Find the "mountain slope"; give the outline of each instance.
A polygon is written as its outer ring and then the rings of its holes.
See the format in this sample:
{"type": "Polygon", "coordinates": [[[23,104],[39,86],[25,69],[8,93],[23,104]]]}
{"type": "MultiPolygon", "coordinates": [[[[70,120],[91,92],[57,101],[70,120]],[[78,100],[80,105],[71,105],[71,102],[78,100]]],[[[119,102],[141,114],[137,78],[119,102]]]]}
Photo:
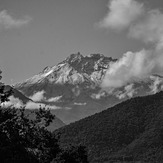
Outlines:
{"type": "Polygon", "coordinates": [[[31,99],[27,97],[22,93],[16,89],[15,89],[12,87],[8,85],[5,85],[5,91],[12,90],[13,92],[12,91],[12,96],[16,99],[22,100],[20,101],[24,104],[25,104],[33,100],[31,100],[31,99]]]}
{"type": "Polygon", "coordinates": [[[91,163],[109,162],[134,162],[138,161],[143,162],[163,162],[163,91],[154,95],[143,97],[138,97],[128,100],[117,105],[102,112],[81,120],[75,123],[73,123],[60,129],[55,132],[56,135],[60,135],[60,141],[62,146],[66,146],[70,142],[73,144],[81,144],[86,146],[88,150],[89,159],[91,163]]]}
{"type": "MultiPolygon", "coordinates": [[[[13,91],[11,96],[9,98],[10,102],[9,100],[9,103],[12,103],[14,107],[14,103],[18,101],[19,101],[19,104],[20,102],[23,108],[23,105],[26,106],[26,104],[31,103],[33,102],[34,103],[31,99],[28,98],[16,89],[15,89],[8,85],[5,86],[5,91],[7,91],[11,89],[13,90],[11,91],[13,91]]],[[[48,130],[53,131],[61,127],[65,126],[65,122],[64,124],[63,121],[61,121],[56,115],[55,118],[48,128],[48,130]]],[[[30,117],[32,116],[33,108],[32,110],[28,109],[25,110],[26,114],[30,115],[30,117]]],[[[53,111],[52,114],[54,114],[53,111]]]]}
{"type": "Polygon", "coordinates": [[[38,97],[36,102],[40,102],[48,105],[55,106],[54,114],[67,124],[78,120],[88,116],[92,115],[105,109],[129,98],[139,96],[143,96],[156,93],[163,89],[163,77],[155,74],[142,80],[143,79],[138,80],[134,82],[128,83],[124,86],[119,88],[105,90],[101,88],[101,84],[105,75],[111,64],[117,61],[116,59],[112,59],[111,57],[107,57],[101,54],[92,54],[88,56],[84,56],[79,53],[75,54],[72,54],[63,61],[55,66],[47,67],[40,73],[30,78],[23,82],[19,83],[14,86],[16,89],[20,91],[28,97],[35,101],[34,97],[39,94],[41,98],[38,101],[38,97]]]}
{"type": "MultiPolygon", "coordinates": [[[[48,130],[53,132],[55,130],[61,127],[65,126],[65,122],[64,124],[56,115],[54,119],[47,128],[48,130]]],[[[35,117],[34,111],[37,111],[37,109],[33,110],[25,109],[25,113],[30,119],[34,119],[35,117]]]]}

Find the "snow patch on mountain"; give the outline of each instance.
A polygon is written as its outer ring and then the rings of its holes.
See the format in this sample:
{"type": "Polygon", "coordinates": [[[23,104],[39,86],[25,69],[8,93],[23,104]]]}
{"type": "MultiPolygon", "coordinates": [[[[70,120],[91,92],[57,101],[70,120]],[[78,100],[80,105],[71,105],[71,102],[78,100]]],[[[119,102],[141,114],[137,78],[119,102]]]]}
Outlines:
{"type": "Polygon", "coordinates": [[[73,72],[75,73],[71,75],[69,79],[70,81],[70,83],[77,84],[84,82],[84,78],[83,75],[76,72],[73,72]]]}
{"type": "Polygon", "coordinates": [[[90,75],[92,76],[90,76],[92,81],[98,85],[100,85],[103,77],[105,73],[103,70],[99,70],[101,71],[95,71],[90,75]]]}
{"type": "Polygon", "coordinates": [[[46,77],[52,73],[53,71],[53,69],[48,72],[42,75],[45,77],[46,77]]]}
{"type": "Polygon", "coordinates": [[[55,84],[60,84],[62,85],[66,83],[74,85],[83,83],[85,82],[90,84],[88,85],[95,85],[99,86],[101,82],[102,78],[103,78],[110,63],[116,61],[113,59],[105,56],[101,54],[92,54],[89,56],[83,56],[79,53],[75,54],[72,54],[68,57],[62,62],[57,65],[50,67],[46,67],[43,71],[29,79],[28,78],[25,82],[19,83],[15,85],[17,88],[24,87],[36,84],[48,83],[55,84]]]}

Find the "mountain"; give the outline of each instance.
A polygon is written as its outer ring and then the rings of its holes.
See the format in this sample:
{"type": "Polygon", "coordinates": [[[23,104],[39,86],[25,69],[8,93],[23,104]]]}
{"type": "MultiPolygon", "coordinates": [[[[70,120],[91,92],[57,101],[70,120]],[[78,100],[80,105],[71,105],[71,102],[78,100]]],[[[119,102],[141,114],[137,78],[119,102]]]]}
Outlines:
{"type": "MultiPolygon", "coordinates": [[[[65,123],[62,121],[61,121],[56,115],[54,119],[47,128],[49,131],[53,131],[61,127],[65,126],[65,123]]],[[[25,109],[25,114],[28,115],[29,118],[32,119],[35,117],[34,111],[37,111],[35,110],[25,109]]]]}
{"type": "MultiPolygon", "coordinates": [[[[35,105],[33,104],[37,105],[37,103],[35,103],[30,99],[24,95],[19,91],[8,85],[5,85],[4,91],[7,91],[12,89],[12,94],[9,98],[10,101],[5,104],[9,103],[7,104],[12,105],[14,105],[16,107],[20,106],[21,107],[28,105],[26,104],[31,104],[35,105]]],[[[61,127],[65,126],[65,125],[56,115],[55,118],[48,128],[47,129],[51,131],[53,131],[61,127]]],[[[33,109],[27,109],[26,108],[25,113],[28,114],[31,118],[33,113],[33,109]]],[[[54,114],[53,111],[52,114],[54,114]]]]}
{"type": "Polygon", "coordinates": [[[53,132],[53,131],[66,125],[63,121],[61,121],[56,115],[55,118],[51,124],[50,122],[50,125],[46,128],[50,131],[53,132]]]}
{"type": "Polygon", "coordinates": [[[143,96],[156,93],[163,89],[163,77],[155,74],[145,79],[129,83],[124,86],[120,88],[105,90],[101,88],[101,84],[106,72],[109,68],[111,64],[118,60],[110,57],[107,57],[101,54],[91,54],[88,56],[84,56],[79,53],[76,54],[72,54],[63,61],[55,66],[47,67],[42,71],[38,74],[20,83],[15,84],[14,88],[22,92],[26,96],[30,98],[34,101],[46,104],[46,105],[55,106],[55,109],[53,109],[54,114],[61,119],[64,123],[68,124],[106,109],[107,108],[127,99],[138,96],[143,96]]]}
{"type": "Polygon", "coordinates": [[[139,162],[143,163],[145,162],[152,163],[156,162],[161,163],[163,162],[163,92],[161,92],[156,94],[143,97],[138,97],[130,99],[106,110],[71,124],[59,129],[53,133],[60,138],[60,144],[66,148],[70,141],[72,145],[85,145],[87,148],[89,160],[92,163],[103,163],[128,162],[133,163],[139,162]]]}
{"type": "Polygon", "coordinates": [[[4,91],[12,90],[12,94],[13,98],[18,99],[24,104],[28,103],[28,102],[32,101],[32,100],[16,89],[12,87],[9,85],[5,85],[4,91]]]}

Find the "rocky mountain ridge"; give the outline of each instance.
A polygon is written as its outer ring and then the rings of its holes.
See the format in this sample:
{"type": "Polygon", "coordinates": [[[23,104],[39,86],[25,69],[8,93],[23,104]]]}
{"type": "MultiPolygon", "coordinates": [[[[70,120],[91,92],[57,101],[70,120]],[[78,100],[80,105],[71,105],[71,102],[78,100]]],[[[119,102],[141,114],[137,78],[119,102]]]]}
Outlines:
{"type": "Polygon", "coordinates": [[[32,84],[39,83],[47,82],[55,84],[80,84],[84,82],[88,82],[90,84],[99,85],[103,76],[105,73],[106,69],[108,69],[110,63],[116,61],[116,59],[112,59],[111,57],[105,57],[104,55],[100,54],[92,54],[88,56],[84,56],[79,53],[75,54],[72,54],[68,57],[62,62],[57,65],[51,67],[47,66],[47,67],[43,69],[43,71],[31,78],[26,80],[25,82],[16,84],[16,87],[20,87],[32,84]]]}
{"type": "Polygon", "coordinates": [[[30,78],[23,82],[16,84],[14,87],[30,98],[34,101],[33,97],[40,96],[36,101],[43,103],[47,105],[56,106],[53,112],[62,120],[66,123],[73,122],[85,117],[101,111],[126,99],[138,96],[144,96],[157,93],[163,89],[163,77],[156,74],[154,74],[142,80],[139,80],[128,83],[124,86],[119,88],[113,88],[105,89],[101,88],[101,84],[106,72],[109,68],[111,64],[118,60],[110,57],[107,57],[101,54],[92,54],[88,56],[84,56],[79,53],[76,54],[72,54],[63,61],[58,64],[54,66],[49,66],[45,68],[38,74],[30,78]]]}

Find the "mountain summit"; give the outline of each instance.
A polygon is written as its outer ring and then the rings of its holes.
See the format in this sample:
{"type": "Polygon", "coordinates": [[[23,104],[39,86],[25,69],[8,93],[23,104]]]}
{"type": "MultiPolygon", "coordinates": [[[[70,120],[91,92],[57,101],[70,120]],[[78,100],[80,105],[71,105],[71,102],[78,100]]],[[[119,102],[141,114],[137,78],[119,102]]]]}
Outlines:
{"type": "Polygon", "coordinates": [[[79,53],[75,54],[72,54],[68,57],[62,62],[55,66],[49,67],[44,68],[44,70],[38,74],[22,83],[16,84],[16,87],[21,87],[21,88],[28,85],[47,82],[51,84],[79,84],[84,82],[88,82],[89,84],[93,84],[98,85],[101,80],[104,74],[110,63],[115,61],[117,60],[110,58],[112,57],[105,57],[104,55],[100,54],[92,54],[88,56],[83,56],[79,53]]]}
{"type": "Polygon", "coordinates": [[[110,57],[107,57],[101,54],[91,54],[87,56],[86,57],[79,53],[76,54],[72,54],[63,61],[58,64],[54,66],[49,66],[45,68],[38,74],[30,78],[23,82],[16,84],[14,87],[30,98],[34,101],[37,99],[37,101],[48,105],[56,106],[56,109],[52,111],[62,120],[66,123],[73,122],[85,117],[101,111],[106,108],[132,97],[153,94],[163,89],[163,77],[157,75],[153,75],[145,79],[134,82],[129,83],[122,87],[113,89],[105,90],[101,88],[101,84],[105,75],[111,64],[118,60],[110,57]]]}

